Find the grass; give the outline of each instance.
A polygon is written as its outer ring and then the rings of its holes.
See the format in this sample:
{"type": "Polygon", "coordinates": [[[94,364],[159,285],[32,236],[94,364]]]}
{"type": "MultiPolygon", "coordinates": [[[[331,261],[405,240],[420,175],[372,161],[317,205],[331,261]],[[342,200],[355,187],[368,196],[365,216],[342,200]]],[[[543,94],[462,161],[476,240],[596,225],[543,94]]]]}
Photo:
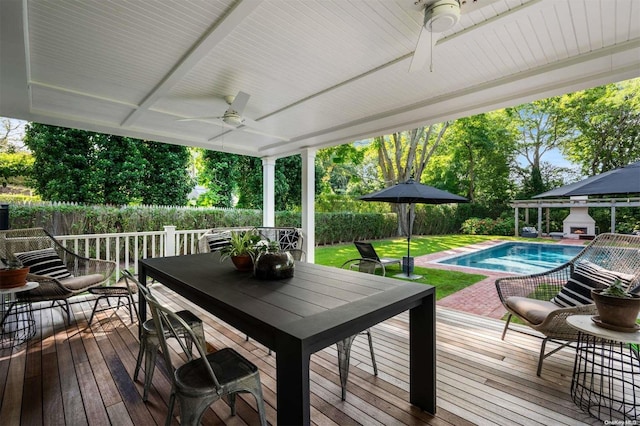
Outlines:
{"type": "MultiPolygon", "coordinates": [[[[414,282],[432,285],[436,287],[436,296],[438,300],[484,279],[485,275],[465,273],[461,272],[419,267],[415,267],[414,273],[424,277],[414,282]]],[[[520,238],[470,235],[447,235],[443,236],[416,236],[411,239],[411,256],[420,256],[491,240],[499,239],[516,240],[520,238]]],[[[339,267],[348,259],[358,258],[359,254],[352,242],[336,245],[317,247],[315,251],[315,262],[323,265],[339,267]]],[[[372,242],[379,256],[400,258],[407,255],[407,243],[406,238],[396,238],[372,242]]],[[[395,265],[387,268],[387,276],[391,277],[401,271],[401,267],[395,265]]]]}

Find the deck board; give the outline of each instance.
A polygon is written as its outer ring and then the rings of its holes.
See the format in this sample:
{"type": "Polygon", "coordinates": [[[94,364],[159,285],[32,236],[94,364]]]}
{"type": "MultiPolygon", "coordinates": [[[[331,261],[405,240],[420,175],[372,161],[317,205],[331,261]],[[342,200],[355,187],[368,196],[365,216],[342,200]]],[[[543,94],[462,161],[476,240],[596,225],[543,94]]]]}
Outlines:
{"type": "MultiPolygon", "coordinates": [[[[446,308],[437,307],[437,414],[433,416],[409,404],[409,351],[408,313],[403,313],[372,328],[379,375],[374,377],[366,336],[360,336],[354,340],[346,401],[342,402],[335,345],[311,356],[311,420],[313,425],[424,425],[461,426],[495,424],[560,425],[602,424],[575,407],[569,395],[574,353],[572,349],[565,349],[545,360],[542,377],[535,376],[540,339],[510,331],[503,342],[500,338],[504,322],[446,308]]],[[[137,325],[132,325],[127,309],[120,309],[114,317],[110,311],[99,313],[90,328],[85,328],[94,302],[86,296],[73,305],[72,325],[65,325],[60,308],[37,310],[38,333],[35,338],[11,351],[0,351],[0,417],[3,425],[55,425],[102,424],[135,425],[163,424],[168,408],[170,383],[160,355],[147,403],[142,401],[144,369],[135,383],[132,378],[138,352],[137,325]]],[[[163,302],[175,310],[190,309],[204,320],[207,344],[212,348],[232,347],[257,365],[260,370],[268,422],[276,424],[276,354],[269,355],[265,347],[219,320],[160,285],[154,285],[153,289],[163,302]]],[[[238,416],[232,417],[226,401],[216,401],[205,414],[203,425],[253,425],[258,421],[255,399],[244,394],[237,399],[238,416]]],[[[179,424],[178,411],[176,407],[172,424],[179,424]]]]}

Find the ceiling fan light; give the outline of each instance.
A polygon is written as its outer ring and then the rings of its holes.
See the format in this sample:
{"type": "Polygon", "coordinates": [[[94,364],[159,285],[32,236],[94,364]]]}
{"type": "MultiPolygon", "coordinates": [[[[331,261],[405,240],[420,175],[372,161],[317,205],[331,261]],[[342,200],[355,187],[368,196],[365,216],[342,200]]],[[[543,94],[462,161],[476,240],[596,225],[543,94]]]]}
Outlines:
{"type": "Polygon", "coordinates": [[[244,119],[239,115],[235,113],[231,112],[224,115],[222,119],[225,123],[233,126],[237,126],[241,125],[244,121],[244,119]]]}
{"type": "Polygon", "coordinates": [[[439,33],[450,29],[457,23],[460,17],[460,6],[458,0],[441,0],[434,3],[429,7],[425,11],[424,27],[430,32],[439,33]]]}

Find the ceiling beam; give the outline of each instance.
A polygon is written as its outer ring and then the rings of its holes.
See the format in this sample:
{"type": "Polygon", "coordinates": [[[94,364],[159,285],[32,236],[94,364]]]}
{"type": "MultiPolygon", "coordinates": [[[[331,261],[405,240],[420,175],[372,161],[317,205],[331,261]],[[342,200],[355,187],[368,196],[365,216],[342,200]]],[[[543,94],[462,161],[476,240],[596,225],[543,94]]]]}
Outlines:
{"type": "Polygon", "coordinates": [[[28,28],[27,22],[26,1],[18,0],[1,0],[0,5],[0,97],[3,114],[15,118],[25,117],[29,114],[31,103],[29,81],[28,50],[29,52],[28,36],[24,28],[28,28]]]}
{"type": "Polygon", "coordinates": [[[128,115],[121,124],[122,127],[130,126],[156,102],[160,98],[165,95],[204,58],[247,17],[258,7],[263,0],[239,0],[236,4],[220,22],[214,24],[192,47],[174,66],[156,86],[150,91],[137,108],[128,115]]]}

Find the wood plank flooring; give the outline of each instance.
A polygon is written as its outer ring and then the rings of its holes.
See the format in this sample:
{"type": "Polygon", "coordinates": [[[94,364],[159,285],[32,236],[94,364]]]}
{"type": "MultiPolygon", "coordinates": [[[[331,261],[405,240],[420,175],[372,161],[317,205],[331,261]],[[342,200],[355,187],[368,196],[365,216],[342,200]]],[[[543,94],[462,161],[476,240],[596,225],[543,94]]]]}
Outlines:
{"type": "MultiPolygon", "coordinates": [[[[347,400],[341,401],[335,345],[311,356],[311,420],[314,425],[565,425],[602,424],[577,408],[569,396],[574,350],[563,350],[546,360],[541,379],[535,375],[540,340],[510,331],[504,341],[499,340],[503,322],[439,307],[437,313],[437,415],[432,416],[409,404],[408,363],[408,314],[404,313],[372,328],[379,376],[373,374],[366,337],[358,337],[353,346],[347,400]]],[[[138,349],[137,325],[132,325],[126,309],[120,309],[114,317],[109,310],[99,314],[89,330],[85,327],[94,302],[88,298],[72,305],[75,322],[66,327],[59,308],[36,311],[38,334],[27,343],[10,350],[0,350],[0,425],[144,425],[163,424],[166,416],[170,385],[160,356],[147,404],[141,400],[144,371],[135,383],[132,379],[138,349]]],[[[214,348],[232,346],[259,367],[269,424],[276,424],[276,393],[275,354],[269,355],[264,347],[191,304],[160,285],[153,286],[163,302],[175,309],[190,309],[204,320],[207,343],[214,348]]],[[[238,398],[238,414],[233,418],[225,401],[215,402],[204,416],[203,424],[220,425],[251,425],[259,423],[254,400],[249,395],[238,398]]],[[[172,423],[179,424],[177,409],[172,423]]]]}

